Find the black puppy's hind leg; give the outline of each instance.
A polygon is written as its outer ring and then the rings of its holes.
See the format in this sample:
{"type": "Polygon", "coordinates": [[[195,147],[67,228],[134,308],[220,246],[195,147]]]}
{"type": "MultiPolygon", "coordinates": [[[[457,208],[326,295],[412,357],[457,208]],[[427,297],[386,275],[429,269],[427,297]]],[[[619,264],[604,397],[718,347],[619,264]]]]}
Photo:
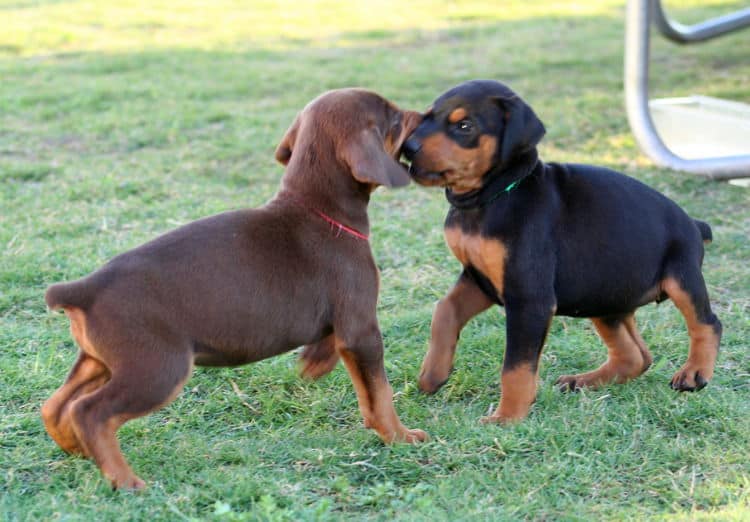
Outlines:
{"type": "Polygon", "coordinates": [[[624,383],[640,375],[647,370],[653,359],[646,345],[637,329],[634,314],[630,313],[626,315],[595,318],[591,319],[600,337],[608,349],[608,360],[595,370],[584,373],[572,375],[563,375],[557,381],[558,387],[564,391],[573,391],[585,387],[593,388],[613,382],[624,383]]]}
{"type": "Polygon", "coordinates": [[[689,354],[686,363],[672,376],[671,387],[679,391],[694,391],[702,389],[712,379],[722,332],[722,324],[711,309],[708,294],[700,268],[700,261],[689,263],[684,263],[668,271],[662,285],[664,292],[669,296],[685,318],[690,338],[689,354]]]}

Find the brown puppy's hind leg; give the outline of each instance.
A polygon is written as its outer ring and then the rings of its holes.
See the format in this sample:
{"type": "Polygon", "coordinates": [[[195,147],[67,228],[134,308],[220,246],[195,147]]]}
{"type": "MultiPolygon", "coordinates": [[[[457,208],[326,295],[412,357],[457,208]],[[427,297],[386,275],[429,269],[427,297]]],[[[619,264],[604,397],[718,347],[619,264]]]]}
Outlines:
{"type": "Polygon", "coordinates": [[[145,415],[168,404],[176,397],[189,376],[192,366],[190,356],[183,352],[180,356],[164,357],[165,350],[159,354],[158,359],[135,358],[127,362],[128,367],[124,369],[114,368],[111,379],[98,390],[75,401],[70,410],[73,426],[77,437],[87,453],[93,458],[106,478],[110,480],[114,489],[142,489],[146,483],[135,475],[122,454],[115,434],[120,426],[131,419],[145,415]]]}
{"type": "Polygon", "coordinates": [[[466,278],[462,276],[450,292],[437,303],[431,325],[431,335],[429,349],[423,361],[419,377],[419,388],[426,393],[434,393],[446,382],[452,369],[456,347],[460,332],[470,319],[490,307],[493,303],[477,286],[466,278]]]}
{"type": "Polygon", "coordinates": [[[77,399],[101,387],[109,378],[109,372],[104,365],[81,350],[78,357],[65,382],[42,406],[41,413],[47,432],[63,450],[69,453],[88,456],[79,442],[73,429],[70,416],[70,406],[77,399]]]}
{"type": "Polygon", "coordinates": [[[111,374],[111,378],[99,388],[70,402],[68,408],[70,425],[83,452],[93,458],[106,478],[110,480],[114,489],[142,489],[146,484],[133,473],[121,452],[116,436],[117,429],[126,421],[144,415],[165,405],[175,398],[190,374],[194,355],[190,346],[176,346],[166,342],[163,337],[142,336],[145,332],[117,324],[115,317],[108,315],[107,329],[91,333],[87,315],[82,312],[71,317],[71,325],[77,340],[83,349],[101,359],[111,374]],[[109,332],[125,332],[127,337],[123,339],[114,338],[109,332]]]}
{"type": "Polygon", "coordinates": [[[611,382],[624,383],[640,375],[647,370],[653,359],[645,343],[637,330],[633,313],[623,316],[591,319],[599,335],[608,349],[608,360],[597,369],[586,373],[561,376],[557,381],[557,385],[564,390],[574,390],[584,387],[597,387],[611,382]]]}
{"type": "Polygon", "coordinates": [[[676,278],[668,278],[663,281],[662,287],[685,318],[690,338],[689,354],[686,362],[674,375],[671,380],[671,388],[680,391],[696,391],[702,389],[712,378],[715,364],[718,354],[722,330],[721,323],[711,310],[706,289],[702,276],[698,270],[697,275],[693,274],[692,285],[688,282],[680,283],[676,278]]]}
{"type": "Polygon", "coordinates": [[[339,356],[335,347],[335,336],[331,334],[320,341],[316,343],[306,345],[299,357],[300,371],[301,376],[308,379],[317,379],[327,374],[334,369],[339,360],[339,356]]]}

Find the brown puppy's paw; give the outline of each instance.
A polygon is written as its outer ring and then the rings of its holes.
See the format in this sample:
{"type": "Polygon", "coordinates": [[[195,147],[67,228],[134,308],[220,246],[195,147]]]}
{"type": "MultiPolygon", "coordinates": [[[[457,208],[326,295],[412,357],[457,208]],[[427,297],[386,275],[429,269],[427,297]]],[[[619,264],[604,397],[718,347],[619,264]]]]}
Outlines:
{"type": "Polygon", "coordinates": [[[708,373],[702,368],[688,364],[685,364],[679,371],[675,373],[671,380],[670,385],[671,388],[678,391],[697,391],[702,389],[708,384],[710,377],[705,377],[708,373]]]}
{"type": "Polygon", "coordinates": [[[500,415],[493,414],[487,416],[481,417],[479,421],[482,424],[497,424],[506,425],[519,423],[525,417],[508,417],[500,415]]]}
{"type": "Polygon", "coordinates": [[[412,444],[429,440],[429,435],[421,429],[409,429],[403,426],[402,426],[394,431],[386,433],[379,431],[379,434],[382,440],[386,444],[403,443],[412,444]]]}
{"type": "Polygon", "coordinates": [[[398,437],[394,438],[394,442],[402,442],[411,444],[415,443],[424,442],[429,440],[429,435],[421,429],[408,429],[398,437]]]}
{"type": "Polygon", "coordinates": [[[145,489],[146,485],[145,481],[133,474],[129,474],[119,477],[111,478],[112,489],[115,490],[138,491],[145,489]]]}

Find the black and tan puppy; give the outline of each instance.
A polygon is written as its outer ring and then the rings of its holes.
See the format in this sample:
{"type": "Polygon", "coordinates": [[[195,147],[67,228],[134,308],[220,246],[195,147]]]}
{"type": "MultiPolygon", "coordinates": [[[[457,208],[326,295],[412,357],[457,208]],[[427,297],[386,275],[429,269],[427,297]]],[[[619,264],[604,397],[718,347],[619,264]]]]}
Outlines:
{"type": "Polygon", "coordinates": [[[397,161],[403,141],[421,119],[419,113],[403,111],[373,92],[356,89],[330,91],[310,103],[299,115],[276,150],[276,158],[286,166],[279,193],[263,207],[224,213],[193,222],[118,256],[84,279],[50,286],[45,296],[49,307],[64,309],[80,354],[65,383],[44,404],[41,411],[47,431],[64,450],[92,458],[115,488],[142,488],[145,483],[133,473],[121,452],[115,433],[124,422],[163,407],[177,396],[195,365],[230,366],[257,361],[307,344],[302,356],[304,374],[313,378],[332,370],[340,356],[350,374],[367,427],[374,428],[385,442],[425,440],[425,432],[405,428],[396,414],[383,364],[383,344],[376,315],[378,274],[367,237],[368,227],[367,207],[372,190],[379,185],[403,185],[409,182],[408,172],[397,161]]]}
{"type": "Polygon", "coordinates": [[[454,288],[438,303],[433,317],[430,346],[421,370],[420,388],[433,393],[448,379],[460,331],[469,319],[496,303],[506,308],[506,350],[501,379],[501,399],[497,410],[485,421],[502,422],[525,418],[535,398],[539,358],[553,315],[589,317],[609,350],[609,359],[597,369],[583,374],[561,376],[557,383],[567,390],[613,382],[622,383],[641,375],[653,359],[635,325],[634,310],[648,303],[670,298],[685,317],[691,342],[687,361],[670,381],[673,389],[684,391],[700,390],[712,378],[722,330],[720,320],[712,313],[702,274],[703,244],[712,238],[709,225],[692,219],[671,200],[638,181],[605,168],[571,164],[543,163],[538,157],[536,147],[546,130],[531,108],[505,85],[494,81],[467,81],[439,97],[403,148],[411,163],[411,175],[419,184],[444,186],[451,206],[445,222],[445,240],[464,268],[454,288]]]}

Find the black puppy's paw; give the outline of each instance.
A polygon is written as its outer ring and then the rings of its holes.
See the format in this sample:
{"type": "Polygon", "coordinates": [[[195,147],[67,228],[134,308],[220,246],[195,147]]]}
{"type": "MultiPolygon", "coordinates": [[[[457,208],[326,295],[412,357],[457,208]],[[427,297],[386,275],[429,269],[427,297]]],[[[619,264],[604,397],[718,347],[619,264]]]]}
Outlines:
{"type": "Polygon", "coordinates": [[[675,390],[683,392],[685,391],[692,392],[701,390],[708,384],[708,380],[701,375],[700,371],[689,372],[687,369],[676,373],[670,382],[670,387],[675,390]]]}

